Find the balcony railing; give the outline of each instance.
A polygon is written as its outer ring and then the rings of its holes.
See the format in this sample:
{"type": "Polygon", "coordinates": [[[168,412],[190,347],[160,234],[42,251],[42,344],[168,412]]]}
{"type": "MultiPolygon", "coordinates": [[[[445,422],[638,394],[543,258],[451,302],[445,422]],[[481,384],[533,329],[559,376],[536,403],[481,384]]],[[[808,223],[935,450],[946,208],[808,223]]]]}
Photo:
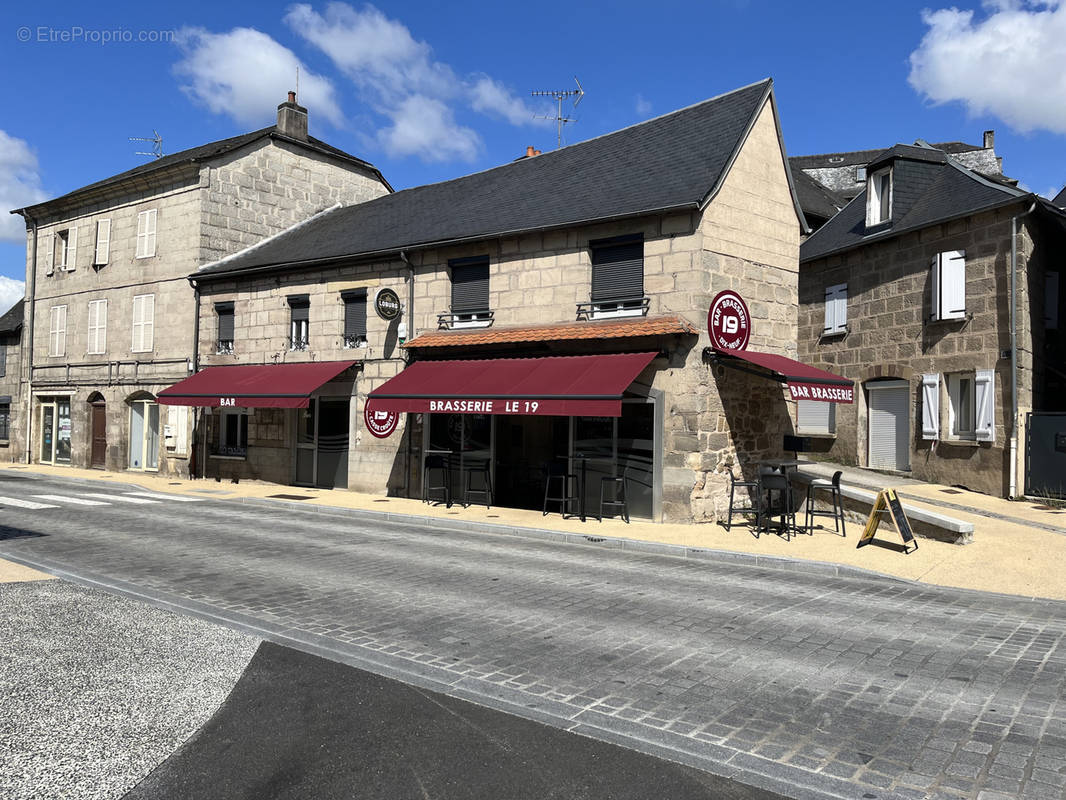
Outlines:
{"type": "Polygon", "coordinates": [[[644,295],[643,297],[637,297],[585,302],[577,304],[577,320],[586,320],[630,316],[647,316],[650,305],[650,299],[644,295]]]}
{"type": "Polygon", "coordinates": [[[492,310],[485,309],[473,311],[451,312],[438,314],[438,329],[454,329],[468,327],[490,327],[494,321],[494,314],[492,310]]]}
{"type": "Polygon", "coordinates": [[[345,334],[343,338],[344,342],[344,348],[349,349],[365,347],[367,343],[367,336],[360,334],[353,335],[345,334]]]}
{"type": "Polygon", "coordinates": [[[309,343],[308,339],[305,338],[301,339],[290,339],[289,347],[290,351],[306,351],[309,347],[309,343]]]}
{"type": "Polygon", "coordinates": [[[223,340],[219,339],[217,343],[216,354],[221,355],[228,355],[234,353],[234,340],[223,340]]]}

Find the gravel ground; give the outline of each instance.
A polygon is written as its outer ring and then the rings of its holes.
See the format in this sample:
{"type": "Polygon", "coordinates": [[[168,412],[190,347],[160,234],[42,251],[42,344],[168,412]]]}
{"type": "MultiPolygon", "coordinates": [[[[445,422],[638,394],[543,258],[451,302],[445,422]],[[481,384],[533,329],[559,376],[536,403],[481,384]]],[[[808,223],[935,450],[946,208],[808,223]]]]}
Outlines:
{"type": "Polygon", "coordinates": [[[0,796],[6,800],[49,798],[107,799],[121,797],[190,736],[214,713],[240,676],[259,643],[254,638],[122,598],[55,580],[0,585],[0,796]]]}

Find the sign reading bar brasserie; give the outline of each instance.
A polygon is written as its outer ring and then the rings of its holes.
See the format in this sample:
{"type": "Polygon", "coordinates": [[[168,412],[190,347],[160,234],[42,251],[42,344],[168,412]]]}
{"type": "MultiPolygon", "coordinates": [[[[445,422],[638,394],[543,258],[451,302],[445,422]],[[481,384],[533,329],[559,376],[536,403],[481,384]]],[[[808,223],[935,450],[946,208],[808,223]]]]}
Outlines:
{"type": "Polygon", "coordinates": [[[726,290],[717,294],[712,302],[708,314],[708,330],[712,346],[718,350],[727,351],[746,350],[751,334],[751,317],[745,302],[737,292],[726,290]]]}
{"type": "Polygon", "coordinates": [[[850,403],[854,402],[854,386],[828,385],[788,381],[788,389],[793,400],[809,400],[829,402],[850,403]]]}

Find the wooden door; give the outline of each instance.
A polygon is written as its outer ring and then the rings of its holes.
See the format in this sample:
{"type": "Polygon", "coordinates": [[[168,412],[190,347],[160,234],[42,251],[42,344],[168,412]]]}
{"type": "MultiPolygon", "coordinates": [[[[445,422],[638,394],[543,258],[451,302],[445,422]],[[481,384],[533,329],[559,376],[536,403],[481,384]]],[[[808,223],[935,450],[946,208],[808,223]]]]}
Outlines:
{"type": "Polygon", "coordinates": [[[106,436],[106,405],[102,402],[92,403],[91,410],[91,429],[92,433],[91,460],[91,468],[106,468],[106,451],[107,447],[106,436]]]}

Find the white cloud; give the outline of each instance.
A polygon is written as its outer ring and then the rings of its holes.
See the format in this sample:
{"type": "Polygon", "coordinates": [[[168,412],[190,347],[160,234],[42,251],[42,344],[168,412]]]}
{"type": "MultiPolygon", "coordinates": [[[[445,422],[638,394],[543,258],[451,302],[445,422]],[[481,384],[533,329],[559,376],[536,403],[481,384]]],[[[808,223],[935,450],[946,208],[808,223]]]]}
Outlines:
{"type": "Polygon", "coordinates": [[[25,285],[24,281],[14,279],[4,276],[0,276],[0,315],[6,313],[16,302],[24,297],[25,293],[25,285]]]}
{"type": "Polygon", "coordinates": [[[642,94],[638,94],[635,103],[635,110],[637,115],[641,117],[646,117],[652,112],[652,104],[647,100],[646,100],[642,94]]]}
{"type": "Polygon", "coordinates": [[[175,73],[189,82],[181,88],[214,113],[225,114],[244,124],[265,126],[275,119],[275,109],[286,97],[288,91],[296,88],[297,67],[299,69],[299,103],[308,108],[310,119],[323,118],[338,126],[344,123],[331,81],[307,70],[294,53],[266,34],[252,28],[236,28],[227,33],[212,33],[202,28],[184,28],[179,32],[176,40],[185,57],[174,66],[175,73]]]}
{"type": "Polygon", "coordinates": [[[986,3],[987,16],[976,20],[974,11],[951,8],[922,12],[922,18],[928,29],[919,46],[910,56],[910,84],[935,104],[960,100],[973,115],[993,114],[1018,131],[1024,132],[1039,129],[1066,134],[1066,83],[1059,74],[1061,65],[1066,62],[1066,4],[1061,0],[1030,2],[1023,0],[999,0],[986,3]]]}
{"type": "Polygon", "coordinates": [[[47,198],[40,181],[37,158],[25,140],[11,136],[0,129],[0,241],[10,241],[22,243],[26,242],[26,227],[22,217],[9,214],[10,210],[41,202],[47,198]]]}
{"type": "Polygon", "coordinates": [[[430,44],[415,39],[407,27],[369,4],[357,9],[343,2],[328,3],[322,15],[306,3],[292,6],[284,20],[295,33],[326,54],[354,84],[369,107],[392,122],[377,133],[380,140],[391,154],[416,155],[429,162],[454,158],[473,160],[483,146],[479,135],[456,121],[456,110],[462,107],[503,119],[513,125],[534,124],[534,110],[502,83],[485,74],[459,76],[449,65],[435,59],[430,44]]]}

